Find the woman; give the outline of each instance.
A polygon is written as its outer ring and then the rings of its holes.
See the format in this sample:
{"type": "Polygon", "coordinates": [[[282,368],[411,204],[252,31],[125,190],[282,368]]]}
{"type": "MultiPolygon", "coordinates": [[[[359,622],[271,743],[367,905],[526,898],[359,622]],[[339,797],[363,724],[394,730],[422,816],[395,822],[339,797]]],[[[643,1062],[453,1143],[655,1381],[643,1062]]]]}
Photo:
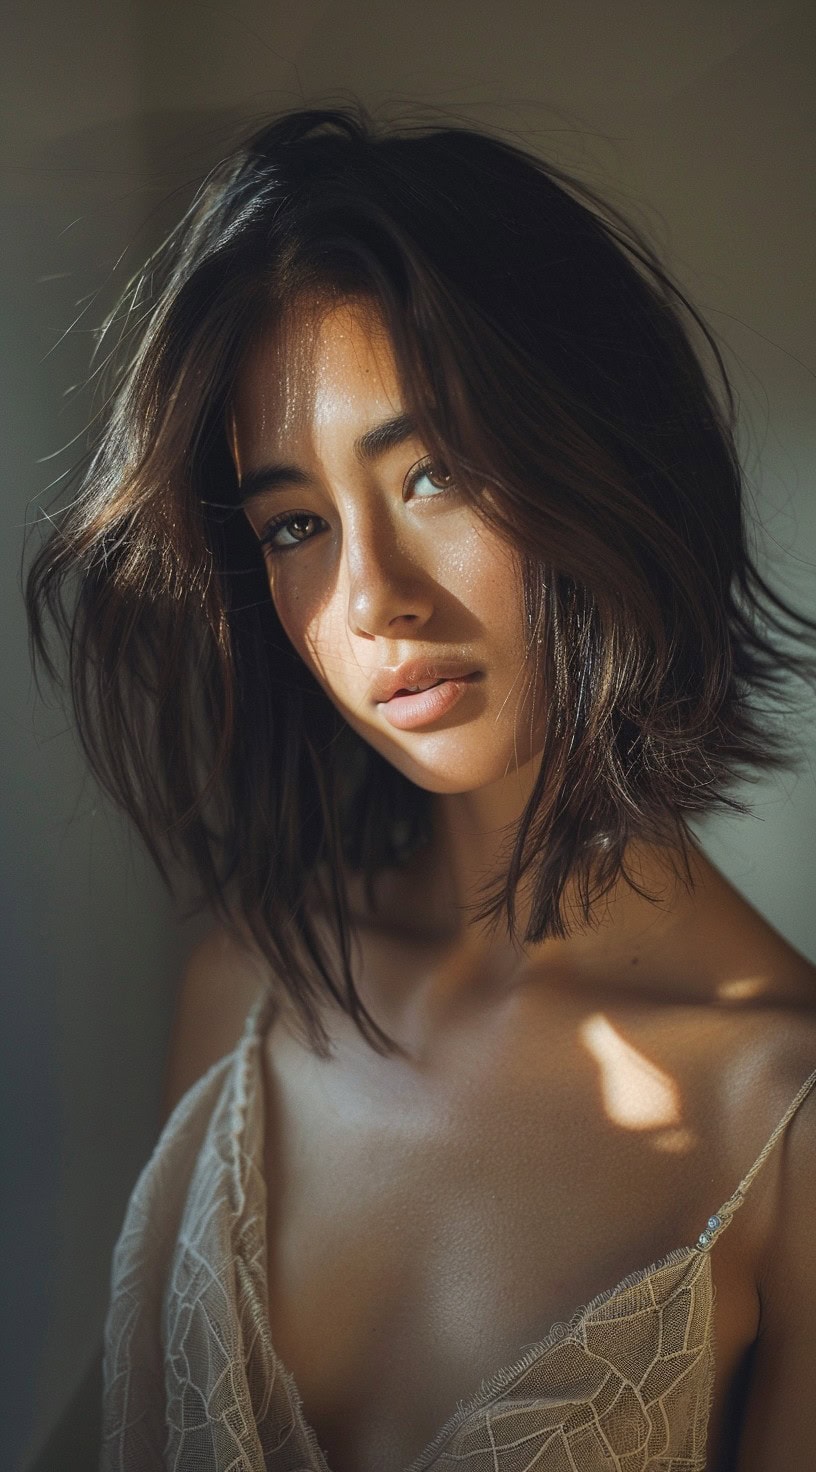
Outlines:
{"type": "Polygon", "coordinates": [[[712,335],[634,231],[590,193],[514,143],[458,125],[387,127],[354,107],[280,114],[208,178],[186,218],[133,287],[104,429],[80,490],[30,572],[34,640],[46,660],[46,613],[68,638],[78,724],[95,770],[136,822],[160,865],[186,858],[220,923],[185,980],[169,1088],[172,1114],[133,1194],[115,1254],[105,1343],[104,1468],[439,1469],[765,1469],[806,1466],[815,1442],[816,1273],[809,1241],[816,1148],[814,970],[705,859],[689,820],[728,805],[736,776],[785,764],[790,751],[756,696],[783,697],[787,676],[814,677],[813,653],[794,651],[816,628],[765,584],[748,552],[730,386],[712,335]],[[711,351],[725,398],[718,400],[697,353],[711,351]]]}

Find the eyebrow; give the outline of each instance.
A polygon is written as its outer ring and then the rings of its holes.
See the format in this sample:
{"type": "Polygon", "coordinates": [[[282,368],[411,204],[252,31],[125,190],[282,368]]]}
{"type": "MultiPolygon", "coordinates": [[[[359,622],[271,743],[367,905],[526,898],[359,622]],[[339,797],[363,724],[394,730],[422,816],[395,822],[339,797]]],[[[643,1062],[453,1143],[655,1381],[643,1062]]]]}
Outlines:
{"type": "MultiPolygon", "coordinates": [[[[413,417],[405,412],[369,428],[354,441],[353,453],[360,464],[370,464],[390,450],[416,436],[417,428],[413,417]]],[[[284,463],[269,463],[247,472],[241,479],[239,487],[240,497],[242,505],[260,495],[285,485],[310,486],[312,478],[298,466],[284,463]]]]}

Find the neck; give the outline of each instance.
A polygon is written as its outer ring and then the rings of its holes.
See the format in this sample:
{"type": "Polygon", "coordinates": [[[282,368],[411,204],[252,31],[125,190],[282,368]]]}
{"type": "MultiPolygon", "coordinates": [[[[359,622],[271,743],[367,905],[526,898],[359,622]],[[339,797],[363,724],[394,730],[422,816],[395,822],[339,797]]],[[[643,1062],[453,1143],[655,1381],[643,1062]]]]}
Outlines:
{"type": "MultiPolygon", "coordinates": [[[[525,944],[532,909],[535,862],[519,884],[515,897],[516,939],[510,939],[502,911],[492,925],[476,916],[487,897],[501,892],[518,822],[533,789],[537,764],[532,763],[486,789],[457,794],[438,794],[433,805],[433,835],[427,850],[415,856],[408,879],[410,897],[405,908],[419,917],[431,935],[443,937],[452,954],[503,986],[530,964],[579,977],[607,971],[617,960],[627,965],[634,949],[642,956],[650,947],[664,944],[667,931],[675,935],[696,902],[684,876],[682,856],[654,845],[633,841],[626,850],[626,869],[637,885],[657,902],[644,898],[621,875],[607,896],[598,902],[587,925],[575,882],[567,882],[561,910],[570,932],[566,937],[525,944]]],[[[690,852],[690,867],[695,886],[710,878],[711,868],[696,845],[690,852]]]]}

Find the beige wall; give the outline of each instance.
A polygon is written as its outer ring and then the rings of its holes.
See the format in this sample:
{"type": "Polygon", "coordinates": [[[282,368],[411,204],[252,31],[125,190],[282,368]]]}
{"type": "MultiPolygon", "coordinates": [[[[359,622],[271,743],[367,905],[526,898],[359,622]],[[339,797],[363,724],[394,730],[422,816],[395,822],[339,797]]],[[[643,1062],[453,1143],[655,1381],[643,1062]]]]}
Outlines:
{"type": "MultiPolygon", "coordinates": [[[[15,534],[4,537],[3,636],[8,642],[2,853],[9,903],[7,989],[8,1086],[16,1119],[10,1176],[18,1210],[3,1256],[10,1265],[17,1382],[5,1417],[21,1450],[42,1440],[99,1336],[110,1252],[130,1185],[149,1148],[179,930],[154,880],[89,787],[80,792],[77,761],[57,718],[37,714],[35,739],[16,577],[18,532],[28,498],[41,493],[50,467],[35,464],[81,426],[80,406],[62,402],[62,389],[80,377],[88,340],[83,327],[41,361],[72,318],[72,303],[99,284],[140,221],[158,208],[143,237],[157,233],[167,190],[184,185],[215,156],[236,118],[259,119],[268,108],[340,99],[349,88],[370,104],[427,101],[508,129],[600,189],[644,224],[724,342],[742,403],[742,440],[776,578],[816,610],[813,569],[816,558],[814,363],[816,300],[811,264],[814,162],[813,88],[816,15],[813,5],[720,0],[657,6],[650,0],[510,0],[505,8],[472,0],[393,0],[292,4],[76,3],[18,7],[7,145],[6,202],[12,227],[5,404],[13,403],[4,505],[15,534]]],[[[816,794],[812,705],[802,724],[803,769],[752,789],[757,818],[715,820],[701,829],[712,857],[795,945],[816,960],[816,914],[812,894],[816,794]]]]}

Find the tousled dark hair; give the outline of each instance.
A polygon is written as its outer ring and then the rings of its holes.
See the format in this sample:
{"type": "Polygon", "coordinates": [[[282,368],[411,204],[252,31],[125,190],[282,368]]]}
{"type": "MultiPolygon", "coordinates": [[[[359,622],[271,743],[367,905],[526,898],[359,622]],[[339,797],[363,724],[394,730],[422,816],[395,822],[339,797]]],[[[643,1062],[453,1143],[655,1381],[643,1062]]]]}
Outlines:
{"type": "Polygon", "coordinates": [[[137,278],[107,325],[120,324],[101,428],[50,537],[33,558],[26,589],[34,656],[59,681],[47,633],[55,626],[67,650],[67,678],[82,743],[98,779],[134,820],[166,879],[171,855],[192,866],[202,902],[261,950],[317,1053],[329,1051],[319,1007],[330,993],[377,1051],[400,1051],[360,1002],[353,981],[346,872],[361,871],[366,883],[428,842],[431,799],[350,729],[288,642],[273,608],[259,546],[243,515],[224,424],[237,371],[259,329],[314,292],[375,300],[389,332],[405,401],[427,443],[478,510],[518,550],[531,637],[528,658],[546,695],[548,717],[538,781],[520,820],[506,871],[487,892],[479,916],[514,930],[516,886],[529,873],[533,900],[525,943],[569,933],[562,906],[566,883],[575,879],[585,917],[622,874],[628,845],[640,838],[687,856],[690,819],[719,808],[748,809],[729,792],[739,775],[789,764],[785,735],[760,717],[756,695],[781,696],[789,675],[813,678],[814,658],[789,646],[816,628],[764,581],[748,548],[733,392],[716,340],[637,230],[587,188],[511,140],[448,120],[387,126],[359,104],[282,112],[240,144],[208,176],[183,220],[137,278]],[[715,393],[692,341],[696,333],[712,355],[720,394],[715,393]],[[331,917],[332,947],[315,925],[315,896],[331,917]]]}

